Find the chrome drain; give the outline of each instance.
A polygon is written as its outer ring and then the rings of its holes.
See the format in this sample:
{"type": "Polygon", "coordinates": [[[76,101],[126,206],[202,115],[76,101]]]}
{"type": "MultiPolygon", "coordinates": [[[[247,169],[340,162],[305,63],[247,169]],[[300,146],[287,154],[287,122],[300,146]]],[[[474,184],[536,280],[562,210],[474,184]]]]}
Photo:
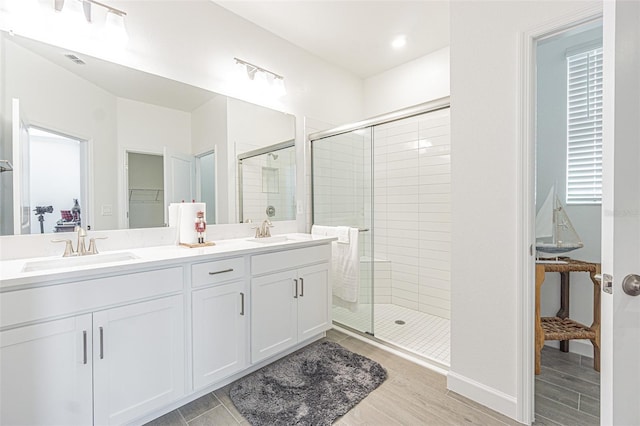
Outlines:
{"type": "Polygon", "coordinates": [[[396,319],[395,324],[401,325],[405,325],[406,324],[405,321],[401,320],[397,320],[396,319]]]}

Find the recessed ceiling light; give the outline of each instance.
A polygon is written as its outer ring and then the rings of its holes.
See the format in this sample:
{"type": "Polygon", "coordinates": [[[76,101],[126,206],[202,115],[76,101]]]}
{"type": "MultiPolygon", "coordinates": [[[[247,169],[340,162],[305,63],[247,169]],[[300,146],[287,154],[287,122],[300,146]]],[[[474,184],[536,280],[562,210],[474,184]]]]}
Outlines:
{"type": "Polygon", "coordinates": [[[394,49],[399,49],[405,46],[407,41],[407,40],[405,35],[399,35],[393,40],[391,44],[394,49]]]}

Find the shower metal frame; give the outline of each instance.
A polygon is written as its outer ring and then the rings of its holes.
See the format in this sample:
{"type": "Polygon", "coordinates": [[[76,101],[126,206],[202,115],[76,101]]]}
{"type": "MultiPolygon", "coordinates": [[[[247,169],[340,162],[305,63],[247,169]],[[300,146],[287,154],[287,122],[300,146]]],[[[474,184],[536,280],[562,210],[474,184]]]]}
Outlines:
{"type": "MultiPolygon", "coordinates": [[[[312,144],[317,141],[334,136],[368,128],[412,117],[423,114],[445,109],[451,107],[450,95],[427,102],[353,123],[343,125],[327,130],[312,133],[308,135],[311,171],[310,176],[311,218],[313,222],[314,214],[314,186],[312,144]]],[[[376,338],[373,323],[375,304],[375,274],[371,273],[371,332],[363,332],[341,323],[336,323],[341,327],[351,332],[362,335],[377,342],[388,346],[412,356],[422,359],[420,355],[404,349],[390,342],[376,338]]],[[[369,229],[371,233],[371,247],[375,246],[374,242],[375,230],[374,224],[373,193],[374,189],[373,180],[373,161],[372,159],[371,174],[371,192],[370,196],[371,202],[371,225],[369,229]]],[[[374,155],[374,139],[372,133],[370,138],[371,148],[371,160],[374,155]]],[[[440,364],[436,361],[427,358],[423,359],[432,364],[440,364]]],[[[307,227],[310,233],[311,222],[307,227]]],[[[372,270],[374,264],[372,261],[372,270]]]]}

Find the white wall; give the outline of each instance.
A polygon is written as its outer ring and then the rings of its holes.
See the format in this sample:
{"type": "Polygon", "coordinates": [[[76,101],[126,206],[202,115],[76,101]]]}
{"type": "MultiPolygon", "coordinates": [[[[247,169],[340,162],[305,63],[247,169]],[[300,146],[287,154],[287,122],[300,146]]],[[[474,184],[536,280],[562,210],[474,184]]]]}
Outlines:
{"type": "MultiPolygon", "coordinates": [[[[602,27],[572,35],[558,37],[539,43],[536,53],[537,69],[536,190],[536,211],[541,207],[552,185],[556,185],[556,192],[561,200],[566,200],[566,171],[567,151],[566,138],[567,132],[566,119],[567,99],[566,50],[596,40],[602,40],[602,27]]],[[[601,234],[601,204],[596,205],[565,205],[565,209],[577,232],[584,243],[584,248],[567,253],[573,258],[593,262],[600,262],[601,234]]],[[[590,324],[593,320],[593,285],[587,273],[572,273],[571,277],[570,312],[572,318],[583,324],[590,324]]],[[[541,316],[554,316],[560,307],[560,275],[555,273],[546,275],[545,283],[541,290],[541,316]]],[[[593,357],[592,346],[589,341],[578,342],[572,341],[569,345],[571,351],[593,357]]],[[[548,342],[556,347],[558,342],[548,342]]]]}
{"type": "Polygon", "coordinates": [[[517,325],[518,321],[517,286],[521,285],[517,262],[518,250],[524,250],[518,244],[518,183],[520,175],[518,148],[518,119],[520,47],[522,33],[562,17],[572,17],[578,11],[598,3],[571,1],[540,2],[536,1],[496,2],[455,1],[450,4],[451,23],[452,233],[451,367],[447,385],[453,390],[470,397],[512,417],[516,416],[517,376],[517,325]]]}
{"type": "Polygon", "coordinates": [[[364,81],[364,117],[371,117],[408,107],[443,97],[449,96],[449,46],[375,76],[369,78],[364,81]]]}

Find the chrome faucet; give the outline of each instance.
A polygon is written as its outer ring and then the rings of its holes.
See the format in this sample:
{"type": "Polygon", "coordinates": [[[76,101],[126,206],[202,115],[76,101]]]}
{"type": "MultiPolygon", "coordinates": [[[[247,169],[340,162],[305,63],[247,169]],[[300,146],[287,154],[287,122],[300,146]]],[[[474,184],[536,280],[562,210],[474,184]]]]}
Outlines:
{"type": "Polygon", "coordinates": [[[77,242],[76,249],[73,248],[72,240],[68,239],[60,239],[52,240],[52,242],[65,242],[65,249],[63,257],[78,256],[90,255],[98,253],[97,247],[95,241],[97,239],[105,239],[108,237],[96,237],[90,239],[89,249],[87,250],[85,243],[85,239],[87,236],[86,230],[79,226],[76,226],[73,231],[77,233],[77,242]]]}

